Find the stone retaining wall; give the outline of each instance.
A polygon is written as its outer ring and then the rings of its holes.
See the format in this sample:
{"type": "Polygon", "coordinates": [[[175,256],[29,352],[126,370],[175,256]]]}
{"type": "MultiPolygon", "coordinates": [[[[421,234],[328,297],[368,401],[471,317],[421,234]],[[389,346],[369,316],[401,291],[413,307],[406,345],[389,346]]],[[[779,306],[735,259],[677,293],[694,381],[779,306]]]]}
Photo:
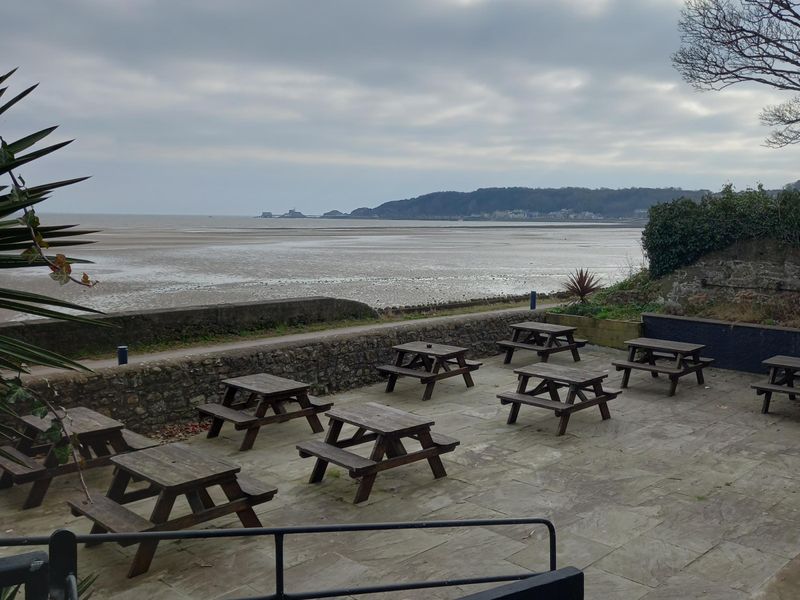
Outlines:
{"type": "Polygon", "coordinates": [[[310,383],[314,394],[325,394],[365,386],[381,379],[374,367],[393,358],[391,346],[417,340],[424,340],[469,347],[468,357],[476,358],[497,354],[496,340],[509,337],[509,324],[526,320],[545,320],[543,311],[519,310],[438,318],[361,328],[357,332],[339,333],[334,330],[266,340],[261,345],[223,352],[197,354],[180,359],[156,361],[101,369],[89,374],[67,373],[27,381],[29,386],[45,398],[65,407],[81,405],[96,409],[126,423],[129,428],[141,432],[151,431],[169,423],[196,419],[195,406],[200,403],[220,401],[223,389],[220,380],[258,372],[264,372],[310,383]]]}
{"type": "Polygon", "coordinates": [[[800,249],[783,246],[773,240],[758,239],[739,242],[726,249],[708,254],[689,266],[678,270],[666,278],[666,299],[681,305],[703,303],[711,301],[738,302],[743,301],[772,302],[780,298],[797,298],[800,293],[800,249]]]}
{"type": "Polygon", "coordinates": [[[95,317],[97,321],[111,326],[101,327],[82,323],[49,319],[40,319],[0,324],[0,334],[50,349],[72,357],[92,355],[113,354],[117,346],[124,345],[134,350],[140,345],[188,340],[197,340],[209,335],[232,334],[268,328],[283,324],[291,325],[378,317],[376,311],[362,302],[326,297],[301,298],[178,308],[123,312],[95,317]]]}

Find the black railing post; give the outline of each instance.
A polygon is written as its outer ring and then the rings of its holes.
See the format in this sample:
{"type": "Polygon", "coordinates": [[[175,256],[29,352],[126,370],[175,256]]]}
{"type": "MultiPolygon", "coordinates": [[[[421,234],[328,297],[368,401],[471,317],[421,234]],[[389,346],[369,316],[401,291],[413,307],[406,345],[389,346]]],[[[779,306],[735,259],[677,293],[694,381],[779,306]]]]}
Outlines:
{"type": "Polygon", "coordinates": [[[76,587],[77,575],[77,544],[75,534],[68,530],[57,530],[52,534],[49,544],[51,599],[56,600],[77,600],[77,591],[76,587]]]}
{"type": "Polygon", "coordinates": [[[276,588],[276,596],[277,600],[285,600],[284,581],[284,533],[275,533],[275,558],[276,570],[275,574],[276,588]]]}

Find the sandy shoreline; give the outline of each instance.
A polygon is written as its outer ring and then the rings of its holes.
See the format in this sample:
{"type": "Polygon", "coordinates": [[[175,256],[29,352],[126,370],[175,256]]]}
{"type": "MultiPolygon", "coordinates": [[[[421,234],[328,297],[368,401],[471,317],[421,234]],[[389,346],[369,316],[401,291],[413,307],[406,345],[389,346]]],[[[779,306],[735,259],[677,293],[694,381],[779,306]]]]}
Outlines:
{"type": "MultiPolygon", "coordinates": [[[[80,222],[82,229],[103,229],[86,237],[96,244],[76,247],[67,254],[94,261],[95,265],[76,266],[101,282],[95,289],[56,285],[42,268],[0,272],[0,284],[53,295],[108,312],[322,295],[355,299],[376,307],[410,305],[527,293],[531,290],[552,291],[559,288],[568,272],[579,267],[589,268],[608,281],[617,280],[641,260],[640,229],[627,226],[553,224],[421,224],[386,221],[345,222],[317,219],[291,223],[278,219],[186,217],[95,217],[71,216],[47,217],[46,223],[80,222]]],[[[0,314],[0,321],[16,316],[0,314]]]]}

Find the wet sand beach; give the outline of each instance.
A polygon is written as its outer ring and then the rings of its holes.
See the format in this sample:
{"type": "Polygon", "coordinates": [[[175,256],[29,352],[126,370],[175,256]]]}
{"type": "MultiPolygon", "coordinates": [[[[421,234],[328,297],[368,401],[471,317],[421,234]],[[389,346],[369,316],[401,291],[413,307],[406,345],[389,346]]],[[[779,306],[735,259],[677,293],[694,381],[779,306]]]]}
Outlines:
{"type": "MultiPolygon", "coordinates": [[[[96,264],[74,267],[78,275],[84,270],[101,282],[92,290],[73,285],[58,286],[43,268],[0,272],[0,284],[53,295],[108,312],[322,295],[353,299],[378,307],[419,304],[559,290],[568,272],[581,267],[597,272],[607,283],[620,279],[642,262],[639,227],[612,224],[369,221],[314,219],[262,219],[238,217],[85,215],[42,215],[44,224],[71,223],[102,231],[86,237],[98,243],[72,248],[67,254],[91,260],[96,264]]],[[[2,320],[19,317],[0,314],[2,320]]]]}

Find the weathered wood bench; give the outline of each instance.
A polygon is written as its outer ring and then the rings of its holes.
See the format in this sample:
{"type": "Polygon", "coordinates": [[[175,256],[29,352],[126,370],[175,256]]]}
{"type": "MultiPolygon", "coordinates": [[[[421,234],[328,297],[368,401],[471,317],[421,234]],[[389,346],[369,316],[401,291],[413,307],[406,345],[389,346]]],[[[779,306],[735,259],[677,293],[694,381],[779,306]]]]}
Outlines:
{"type": "MultiPolygon", "coordinates": [[[[89,500],[84,495],[67,500],[73,514],[87,516],[93,523],[91,533],[113,532],[120,533],[181,530],[234,512],[244,527],[260,527],[261,523],[253,510],[253,506],[271,500],[277,492],[277,488],[241,474],[238,466],[194,450],[179,442],[112,457],[116,468],[106,496],[96,492],[89,500]],[[157,497],[149,519],[141,516],[125,505],[149,497],[157,497]],[[170,518],[178,496],[185,496],[191,512],[170,518]],[[226,499],[217,505],[209,492],[214,487],[220,487],[226,499]],[[132,481],[148,482],[148,487],[126,491],[132,481]]],[[[132,577],[148,570],[158,545],[158,539],[131,542],[139,545],[127,576],[132,577]]]]}
{"type": "MultiPolygon", "coordinates": [[[[59,464],[56,454],[56,445],[50,442],[43,443],[42,436],[50,427],[51,420],[29,415],[20,418],[26,428],[16,446],[0,446],[0,489],[28,483],[33,484],[23,504],[23,510],[41,505],[53,478],[78,471],[78,465],[72,460],[59,464]]],[[[73,443],[76,436],[78,440],[77,451],[81,457],[81,470],[109,465],[114,455],[155,446],[158,442],[124,428],[123,424],[82,406],[67,410],[65,422],[73,443]]],[[[65,439],[58,444],[67,444],[65,439]]]]}
{"type": "Polygon", "coordinates": [[[767,414],[768,412],[773,393],[778,393],[787,394],[791,400],[795,400],[797,395],[800,394],[800,388],[791,388],[783,385],[765,383],[761,384],[752,384],[751,387],[756,390],[756,396],[764,395],[761,412],[763,414],[767,414]]]}
{"type": "Polygon", "coordinates": [[[393,392],[398,377],[410,377],[418,379],[426,386],[422,400],[430,400],[436,381],[456,376],[462,375],[468,388],[474,385],[470,372],[478,370],[483,363],[473,360],[468,360],[464,357],[469,348],[422,342],[412,342],[392,347],[397,354],[395,364],[387,364],[376,366],[377,370],[383,375],[388,376],[386,393],[393,392]]]}
{"type": "Polygon", "coordinates": [[[225,422],[231,422],[236,430],[247,430],[240,446],[240,451],[249,450],[253,445],[261,427],[268,424],[284,422],[297,418],[306,418],[313,432],[318,433],[324,430],[317,415],[330,409],[334,403],[320,400],[308,395],[309,385],[264,373],[260,373],[247,376],[222,380],[227,389],[221,404],[207,404],[196,407],[200,418],[211,418],[212,422],[206,437],[213,438],[218,436],[225,422]],[[297,403],[299,407],[290,411],[286,408],[286,403],[297,403]],[[237,393],[245,398],[237,400],[237,393]],[[274,414],[265,414],[271,409],[274,414]]]}
{"type": "Polygon", "coordinates": [[[522,404],[552,410],[560,419],[557,435],[565,435],[571,413],[598,405],[603,421],[610,418],[607,402],[614,399],[620,394],[621,390],[603,387],[602,382],[608,375],[603,372],[592,372],[577,368],[553,364],[538,363],[514,370],[519,377],[517,391],[506,391],[497,395],[503,405],[512,404],[506,424],[515,424],[522,404]],[[564,388],[568,390],[565,399],[561,399],[558,391],[564,388]],[[539,382],[528,390],[528,384],[531,379],[535,379],[539,382]]]}
{"type": "Polygon", "coordinates": [[[581,339],[575,339],[573,343],[569,343],[559,346],[547,346],[509,340],[501,340],[497,342],[498,346],[506,351],[505,364],[509,364],[513,357],[514,350],[519,349],[531,351],[536,353],[541,358],[542,362],[547,362],[551,354],[564,351],[571,351],[575,349],[584,347],[588,341],[581,339]]]}
{"type": "Polygon", "coordinates": [[[361,480],[353,503],[358,503],[367,500],[376,477],[379,472],[421,460],[427,460],[436,479],[447,475],[439,455],[455,450],[460,442],[454,438],[430,431],[434,421],[390,407],[374,403],[368,403],[356,407],[336,408],[329,412],[330,428],[325,441],[314,440],[298,443],[296,447],[303,458],[317,457],[308,483],[320,483],[330,462],[348,470],[350,477],[361,480]],[[374,442],[370,457],[366,458],[347,449],[368,442],[374,442]],[[354,425],[357,429],[353,437],[338,439],[344,424],[354,425]],[[407,452],[402,440],[411,438],[420,444],[421,449],[407,452]]]}
{"type": "Polygon", "coordinates": [[[703,345],[648,338],[638,338],[624,342],[628,345],[628,355],[627,360],[611,361],[617,371],[623,371],[621,387],[627,388],[632,370],[640,370],[649,372],[654,379],[661,374],[668,376],[670,383],[669,396],[674,396],[680,378],[691,373],[695,373],[698,384],[704,384],[703,369],[713,363],[715,359],[699,356],[700,351],[704,349],[703,345]],[[638,359],[637,352],[641,355],[638,359]]]}
{"type": "Polygon", "coordinates": [[[772,394],[777,393],[786,394],[790,400],[795,400],[800,393],[800,387],[795,388],[795,380],[800,369],[800,357],[781,355],[776,355],[763,361],[764,366],[769,367],[769,378],[767,383],[752,384],[751,387],[756,390],[756,396],[763,395],[762,414],[768,413],[772,394]]]}

